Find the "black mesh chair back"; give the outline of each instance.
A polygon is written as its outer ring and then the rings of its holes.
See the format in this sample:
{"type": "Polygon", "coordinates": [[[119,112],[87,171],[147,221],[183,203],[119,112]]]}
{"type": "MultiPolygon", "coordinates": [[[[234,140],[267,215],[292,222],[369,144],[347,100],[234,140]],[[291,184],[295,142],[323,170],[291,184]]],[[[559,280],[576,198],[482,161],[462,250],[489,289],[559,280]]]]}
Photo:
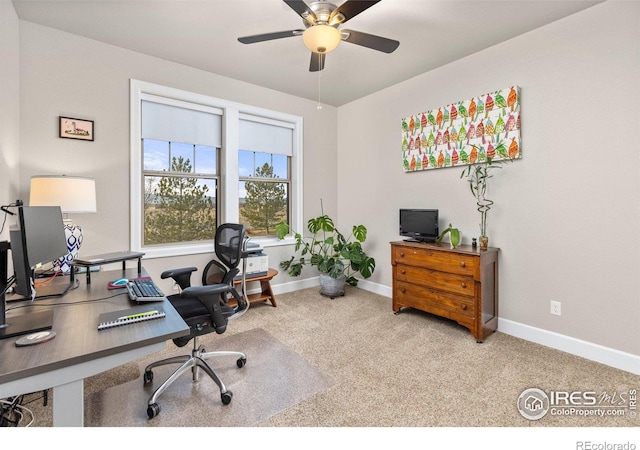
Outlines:
{"type": "Polygon", "coordinates": [[[215,244],[215,252],[221,263],[225,265],[229,270],[237,267],[242,258],[243,244],[245,233],[244,224],[227,223],[219,226],[216,231],[215,244]]]}
{"type": "Polygon", "coordinates": [[[245,234],[244,224],[226,223],[219,226],[216,231],[215,246],[215,253],[217,258],[210,261],[204,269],[202,276],[202,285],[223,284],[231,284],[233,280],[239,273],[238,266],[242,257],[245,234]]]}

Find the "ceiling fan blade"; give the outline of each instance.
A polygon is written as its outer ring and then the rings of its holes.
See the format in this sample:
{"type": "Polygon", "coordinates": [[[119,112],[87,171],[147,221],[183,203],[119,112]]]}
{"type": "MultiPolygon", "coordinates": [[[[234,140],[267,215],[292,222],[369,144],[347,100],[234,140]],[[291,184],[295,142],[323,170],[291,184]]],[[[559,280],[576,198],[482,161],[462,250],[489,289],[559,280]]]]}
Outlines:
{"type": "Polygon", "coordinates": [[[302,34],[304,30],[288,30],[290,31],[285,31],[268,33],[249,36],[242,37],[238,38],[238,41],[244,44],[250,44],[260,42],[289,37],[298,36],[302,34]]]}
{"type": "Polygon", "coordinates": [[[344,23],[367,9],[382,0],[361,1],[363,0],[348,0],[334,10],[330,17],[329,22],[333,19],[340,13],[344,18],[340,23],[344,23]]]}
{"type": "Polygon", "coordinates": [[[311,58],[309,71],[312,72],[322,71],[324,67],[326,53],[320,53],[312,52],[311,54],[311,58]]]}
{"type": "Polygon", "coordinates": [[[303,0],[282,0],[299,15],[304,19],[309,21],[312,25],[316,20],[316,15],[308,6],[303,0]]]}
{"type": "Polygon", "coordinates": [[[387,53],[391,53],[396,50],[400,43],[398,41],[378,36],[351,30],[340,30],[343,34],[343,39],[344,41],[387,53]]]}

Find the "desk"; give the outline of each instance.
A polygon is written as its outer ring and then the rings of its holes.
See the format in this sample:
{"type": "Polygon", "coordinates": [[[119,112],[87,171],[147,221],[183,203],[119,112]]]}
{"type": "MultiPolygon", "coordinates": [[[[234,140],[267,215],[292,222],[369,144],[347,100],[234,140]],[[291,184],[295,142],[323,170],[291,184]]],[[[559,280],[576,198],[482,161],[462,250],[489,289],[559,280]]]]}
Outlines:
{"type": "MultiPolygon", "coordinates": [[[[137,277],[137,269],[107,271],[94,273],[93,282],[89,284],[82,280],[77,281],[78,288],[72,288],[64,297],[38,300],[32,306],[8,311],[7,322],[14,315],[49,309],[53,310],[53,329],[57,336],[51,341],[27,347],[15,347],[16,338],[0,340],[0,399],[53,388],[53,426],[82,426],[84,422],[84,379],[165,348],[166,341],[189,333],[189,328],[167,300],[162,305],[167,317],[154,320],[97,331],[98,318],[101,313],[126,309],[133,306],[124,290],[107,290],[107,282],[124,277],[137,277]],[[109,297],[120,292],[122,294],[108,299],[85,303],[84,301],[109,297]]],[[[21,303],[9,303],[9,309],[21,303]]]]}

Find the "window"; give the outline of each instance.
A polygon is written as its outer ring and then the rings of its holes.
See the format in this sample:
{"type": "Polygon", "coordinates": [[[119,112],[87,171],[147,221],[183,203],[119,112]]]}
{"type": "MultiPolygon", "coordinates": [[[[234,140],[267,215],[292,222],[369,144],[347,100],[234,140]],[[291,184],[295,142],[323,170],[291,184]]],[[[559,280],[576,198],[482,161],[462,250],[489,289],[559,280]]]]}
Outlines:
{"type": "Polygon", "coordinates": [[[250,235],[264,246],[280,244],[275,236],[274,225],[282,220],[288,221],[294,229],[302,229],[302,118],[139,81],[131,79],[131,250],[145,252],[146,258],[212,252],[215,230],[218,224],[226,222],[244,222],[250,235]]]}
{"type": "Polygon", "coordinates": [[[210,241],[214,238],[217,221],[216,207],[217,203],[218,182],[216,170],[217,166],[217,151],[215,147],[155,140],[142,138],[144,187],[143,242],[145,246],[204,241],[210,241]]]}
{"type": "Polygon", "coordinates": [[[258,118],[241,115],[238,159],[239,171],[239,210],[240,222],[245,225],[250,236],[275,236],[275,224],[281,221],[289,221],[289,195],[291,188],[290,162],[293,144],[293,131],[289,125],[272,121],[266,122],[258,118]]]}

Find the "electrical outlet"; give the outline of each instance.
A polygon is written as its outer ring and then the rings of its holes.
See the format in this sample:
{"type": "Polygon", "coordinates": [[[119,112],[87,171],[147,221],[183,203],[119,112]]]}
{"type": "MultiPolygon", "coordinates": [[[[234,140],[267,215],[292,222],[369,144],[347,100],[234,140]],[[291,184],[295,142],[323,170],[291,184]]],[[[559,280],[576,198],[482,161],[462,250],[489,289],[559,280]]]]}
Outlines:
{"type": "Polygon", "coordinates": [[[553,315],[561,316],[561,302],[551,300],[550,303],[550,313],[553,315]]]}

